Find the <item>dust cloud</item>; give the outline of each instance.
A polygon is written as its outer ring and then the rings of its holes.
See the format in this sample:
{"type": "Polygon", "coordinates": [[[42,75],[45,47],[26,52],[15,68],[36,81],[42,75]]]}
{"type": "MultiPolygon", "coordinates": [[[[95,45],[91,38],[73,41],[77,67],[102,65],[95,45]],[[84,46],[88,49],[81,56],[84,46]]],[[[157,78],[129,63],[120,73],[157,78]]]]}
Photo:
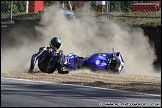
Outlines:
{"type": "Polygon", "coordinates": [[[112,52],[112,48],[122,53],[125,63],[125,70],[123,73],[131,74],[146,75],[150,74],[151,75],[157,74],[160,75],[161,71],[156,72],[154,68],[153,63],[157,58],[155,52],[154,45],[149,44],[149,37],[145,36],[143,30],[139,28],[131,28],[131,27],[115,23],[116,22],[109,21],[101,22],[95,20],[97,19],[92,17],[90,18],[86,18],[82,19],[76,18],[72,20],[67,20],[57,6],[49,6],[49,11],[42,14],[40,22],[40,26],[35,26],[36,31],[40,36],[39,41],[35,40],[35,41],[29,40],[25,34],[21,34],[24,36],[18,40],[23,41],[24,44],[19,47],[13,48],[9,50],[1,50],[2,53],[1,58],[1,64],[2,68],[1,71],[4,72],[12,70],[23,72],[28,70],[30,64],[30,60],[33,53],[36,53],[41,46],[48,46],[50,39],[54,36],[59,36],[62,40],[62,46],[60,47],[64,52],[65,55],[71,52],[81,56],[85,57],[94,53],[105,52],[112,52]]]}

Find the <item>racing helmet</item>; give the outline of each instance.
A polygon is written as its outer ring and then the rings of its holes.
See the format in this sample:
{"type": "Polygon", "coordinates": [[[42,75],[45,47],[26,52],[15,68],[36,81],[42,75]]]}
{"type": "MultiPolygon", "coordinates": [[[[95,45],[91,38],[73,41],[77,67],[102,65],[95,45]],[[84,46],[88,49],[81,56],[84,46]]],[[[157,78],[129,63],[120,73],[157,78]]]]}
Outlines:
{"type": "Polygon", "coordinates": [[[58,37],[54,37],[50,40],[49,44],[52,49],[55,50],[59,49],[59,47],[60,47],[62,42],[60,38],[58,37]]]}

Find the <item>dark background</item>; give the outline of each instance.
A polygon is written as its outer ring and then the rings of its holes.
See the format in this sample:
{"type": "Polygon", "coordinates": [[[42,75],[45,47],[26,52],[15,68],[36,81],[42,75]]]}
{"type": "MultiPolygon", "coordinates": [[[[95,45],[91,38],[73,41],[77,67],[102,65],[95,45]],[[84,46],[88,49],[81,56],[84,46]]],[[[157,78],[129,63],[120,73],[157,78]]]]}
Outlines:
{"type": "MultiPolygon", "coordinates": [[[[3,47],[14,47],[18,45],[18,43],[20,44],[21,42],[18,42],[16,38],[17,38],[23,34],[27,35],[30,41],[30,39],[34,40],[32,39],[38,39],[39,35],[38,32],[37,34],[34,28],[36,25],[39,26],[40,26],[38,22],[39,22],[39,20],[37,21],[33,20],[27,21],[27,20],[25,21],[15,21],[15,24],[10,24],[6,25],[9,27],[2,27],[3,26],[7,26],[1,24],[1,49],[3,47]]],[[[152,41],[155,45],[156,53],[158,58],[154,63],[155,67],[157,67],[161,65],[161,25],[131,25],[131,27],[140,27],[144,30],[145,36],[146,34],[149,38],[151,43],[152,41]]]]}

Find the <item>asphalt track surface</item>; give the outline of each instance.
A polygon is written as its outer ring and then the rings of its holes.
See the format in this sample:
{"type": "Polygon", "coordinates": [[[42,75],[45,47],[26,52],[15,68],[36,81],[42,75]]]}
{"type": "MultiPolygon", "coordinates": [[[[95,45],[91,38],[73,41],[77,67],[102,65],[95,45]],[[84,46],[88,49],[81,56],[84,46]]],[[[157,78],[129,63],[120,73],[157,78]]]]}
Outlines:
{"type": "Polygon", "coordinates": [[[69,84],[54,83],[33,81],[29,80],[8,78],[2,78],[1,76],[1,107],[104,107],[102,106],[111,107],[142,107],[147,107],[145,106],[154,107],[161,107],[161,95],[157,95],[147,94],[135,92],[131,92],[120,90],[111,89],[94,87],[77,85],[69,84]]]}

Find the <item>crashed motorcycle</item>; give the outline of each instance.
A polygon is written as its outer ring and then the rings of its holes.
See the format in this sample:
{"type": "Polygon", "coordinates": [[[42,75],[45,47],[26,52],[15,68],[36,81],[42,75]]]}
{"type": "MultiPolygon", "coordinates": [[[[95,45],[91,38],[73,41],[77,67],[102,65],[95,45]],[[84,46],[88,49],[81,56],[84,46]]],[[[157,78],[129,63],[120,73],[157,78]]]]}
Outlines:
{"type": "Polygon", "coordinates": [[[64,66],[70,70],[76,70],[85,68],[89,69],[93,71],[103,71],[116,73],[120,73],[124,71],[124,60],[120,52],[114,52],[114,48],[112,48],[113,53],[96,53],[91,55],[87,57],[81,57],[73,53],[69,53],[69,54],[65,56],[66,62],[65,60],[64,66]]]}

